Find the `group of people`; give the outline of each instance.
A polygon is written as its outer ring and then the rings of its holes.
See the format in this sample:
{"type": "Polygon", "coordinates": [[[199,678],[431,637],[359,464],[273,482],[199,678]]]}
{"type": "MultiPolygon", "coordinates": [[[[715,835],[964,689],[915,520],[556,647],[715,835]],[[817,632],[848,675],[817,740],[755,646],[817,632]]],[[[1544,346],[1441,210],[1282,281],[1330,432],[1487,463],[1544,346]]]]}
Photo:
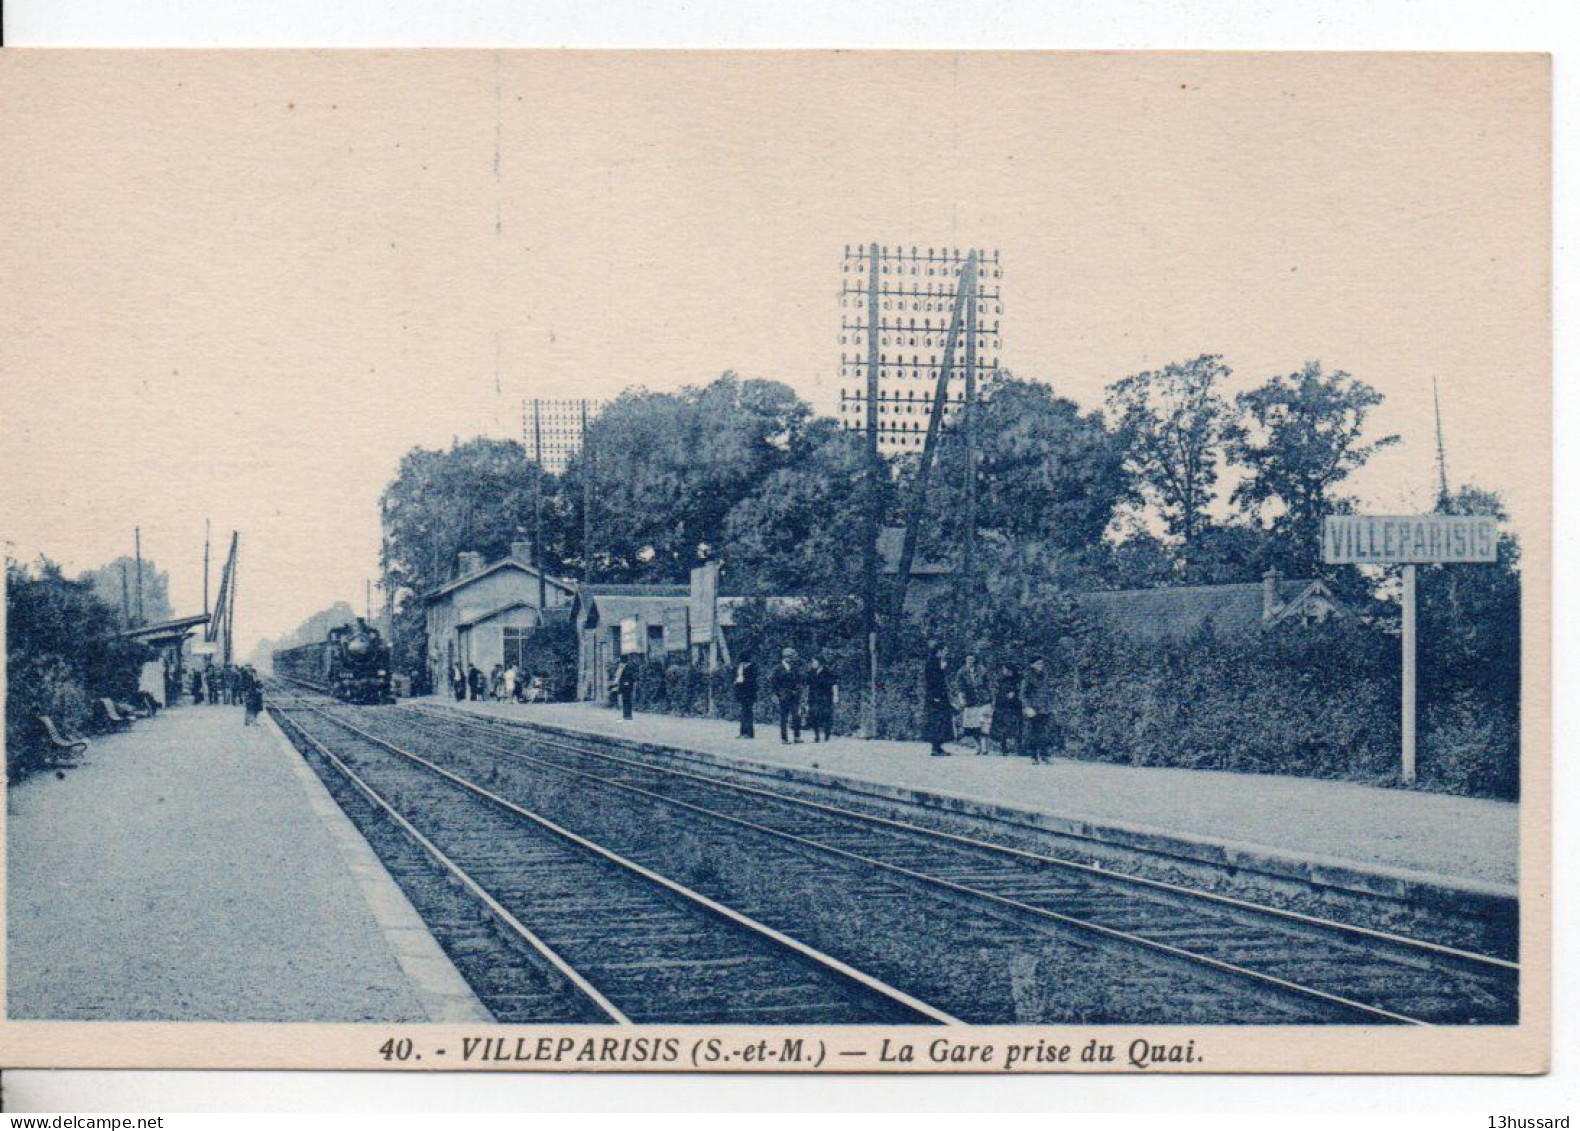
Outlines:
{"type": "Polygon", "coordinates": [[[487,675],[473,663],[464,667],[458,662],[451,665],[449,675],[451,692],[456,701],[470,700],[477,701],[488,700],[519,703],[542,702],[546,697],[542,678],[535,674],[528,674],[515,664],[497,663],[487,675]]]}
{"type": "Polygon", "coordinates": [[[994,753],[1025,755],[1038,764],[1049,762],[1061,743],[1055,719],[1055,691],[1045,656],[1034,656],[1024,672],[1008,661],[991,673],[980,662],[976,654],[967,652],[958,667],[952,667],[949,648],[937,645],[929,651],[923,678],[924,732],[934,757],[950,756],[945,746],[958,736],[966,741],[975,755],[994,753]]]}
{"type": "MultiPolygon", "coordinates": [[[[1024,672],[1008,661],[991,671],[971,651],[954,667],[949,648],[939,644],[929,650],[922,681],[923,731],[934,757],[950,756],[947,745],[962,740],[975,755],[1023,755],[1038,763],[1048,763],[1062,744],[1056,721],[1055,691],[1046,657],[1033,655],[1024,672]]],[[[803,731],[811,730],[813,743],[831,739],[834,716],[841,697],[837,677],[823,656],[815,655],[803,666],[795,649],[786,647],[766,677],[768,690],[778,710],[781,743],[801,743],[803,731]]],[[[740,739],[755,739],[756,707],[763,679],[757,663],[748,657],[735,662],[730,673],[738,711],[740,739]]],[[[638,667],[622,657],[610,675],[611,697],[627,720],[632,718],[638,667]]],[[[464,689],[457,683],[456,698],[465,698],[464,689]]]]}
{"type": "MultiPolygon", "coordinates": [[[[803,729],[811,729],[814,743],[831,739],[834,714],[840,694],[837,678],[822,656],[814,655],[803,670],[796,649],[786,647],[768,677],[769,690],[778,708],[781,743],[801,743],[803,729]]],[[[756,662],[748,658],[736,663],[733,674],[733,688],[739,711],[741,738],[755,738],[755,707],[759,692],[759,674],[756,662]]]]}
{"type": "Polygon", "coordinates": [[[194,705],[209,704],[240,705],[244,706],[244,725],[253,725],[263,708],[263,694],[262,679],[252,665],[226,665],[193,668],[188,677],[188,691],[194,705]]]}

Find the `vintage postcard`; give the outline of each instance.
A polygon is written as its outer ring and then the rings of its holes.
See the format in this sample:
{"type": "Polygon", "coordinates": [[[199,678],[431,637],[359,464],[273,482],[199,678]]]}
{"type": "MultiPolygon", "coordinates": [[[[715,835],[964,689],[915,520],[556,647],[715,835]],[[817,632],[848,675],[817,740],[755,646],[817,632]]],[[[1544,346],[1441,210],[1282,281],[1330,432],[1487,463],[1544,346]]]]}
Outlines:
{"type": "Polygon", "coordinates": [[[24,50],[0,53],[0,467],[6,563],[3,1065],[643,1072],[1545,1072],[1550,1049],[1550,62],[1544,55],[1137,53],[24,50]]]}

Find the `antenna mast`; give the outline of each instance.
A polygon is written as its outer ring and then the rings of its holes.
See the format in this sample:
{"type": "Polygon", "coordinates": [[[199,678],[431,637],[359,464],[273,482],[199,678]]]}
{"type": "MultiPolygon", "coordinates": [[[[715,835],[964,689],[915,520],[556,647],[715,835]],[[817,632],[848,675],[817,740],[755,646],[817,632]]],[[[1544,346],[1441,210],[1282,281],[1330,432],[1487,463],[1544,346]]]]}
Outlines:
{"type": "Polygon", "coordinates": [[[1443,429],[1438,392],[1438,382],[1435,376],[1433,380],[1434,408],[1436,423],[1436,442],[1439,483],[1437,508],[1438,513],[1447,513],[1451,505],[1451,499],[1446,471],[1446,461],[1443,429]]]}

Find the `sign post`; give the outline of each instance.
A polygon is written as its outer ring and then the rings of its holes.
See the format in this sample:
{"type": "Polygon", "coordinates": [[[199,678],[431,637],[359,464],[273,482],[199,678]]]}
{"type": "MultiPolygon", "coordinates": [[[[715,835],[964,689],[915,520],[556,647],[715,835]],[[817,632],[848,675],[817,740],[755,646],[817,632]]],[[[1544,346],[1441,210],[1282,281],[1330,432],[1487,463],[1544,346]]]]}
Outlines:
{"type": "Polygon", "coordinates": [[[1490,516],[1463,516],[1432,514],[1415,516],[1377,516],[1341,515],[1325,517],[1323,536],[1323,561],[1328,564],[1376,565],[1399,564],[1403,566],[1401,609],[1401,777],[1403,784],[1414,784],[1417,770],[1417,565],[1424,564],[1496,563],[1498,539],[1497,520],[1490,516]]]}
{"type": "Polygon", "coordinates": [[[1404,784],[1414,784],[1416,776],[1416,705],[1416,589],[1417,567],[1413,562],[1403,566],[1402,622],[1401,631],[1401,779],[1404,784]]]}

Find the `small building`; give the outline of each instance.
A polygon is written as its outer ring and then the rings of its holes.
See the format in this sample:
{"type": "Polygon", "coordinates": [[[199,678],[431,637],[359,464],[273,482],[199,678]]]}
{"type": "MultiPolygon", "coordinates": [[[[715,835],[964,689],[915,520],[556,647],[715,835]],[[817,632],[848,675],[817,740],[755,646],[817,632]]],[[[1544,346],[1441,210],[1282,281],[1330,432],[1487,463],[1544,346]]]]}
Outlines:
{"type": "Polygon", "coordinates": [[[1349,612],[1321,579],[1286,579],[1276,570],[1269,570],[1261,582],[1087,592],[1072,595],[1079,610],[1096,624],[1137,640],[1157,643],[1187,637],[1210,625],[1214,632],[1229,634],[1285,624],[1311,625],[1349,612]]]}
{"type": "Polygon", "coordinates": [[[475,666],[487,674],[497,664],[522,664],[530,633],[564,614],[553,611],[570,605],[576,593],[572,582],[543,573],[544,607],[539,606],[540,571],[533,563],[530,543],[514,542],[510,554],[488,565],[478,552],[459,553],[456,579],[425,594],[429,676],[435,689],[446,687],[451,665],[475,666]]]}
{"type": "Polygon", "coordinates": [[[590,584],[581,586],[572,602],[571,619],[578,636],[578,663],[577,694],[580,699],[601,702],[608,698],[610,674],[620,655],[638,653],[657,660],[672,652],[687,653],[689,648],[689,613],[692,593],[688,585],[662,584],[590,584]]]}

